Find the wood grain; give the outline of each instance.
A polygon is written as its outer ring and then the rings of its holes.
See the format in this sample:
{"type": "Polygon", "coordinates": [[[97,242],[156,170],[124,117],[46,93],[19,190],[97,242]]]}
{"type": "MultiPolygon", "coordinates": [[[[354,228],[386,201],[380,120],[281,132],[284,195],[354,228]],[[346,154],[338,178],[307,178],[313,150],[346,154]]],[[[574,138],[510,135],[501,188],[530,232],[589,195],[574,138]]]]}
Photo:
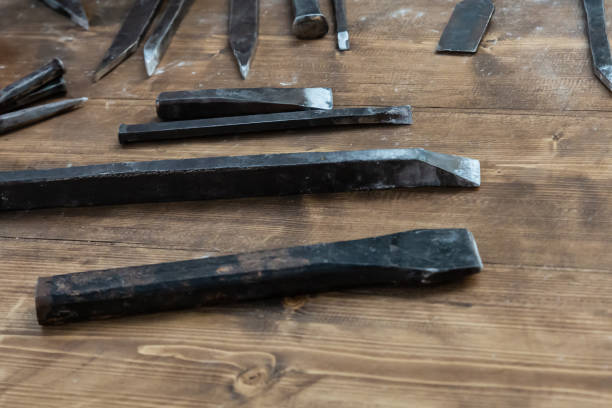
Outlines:
{"type": "MultiPolygon", "coordinates": [[[[497,0],[493,21],[476,56],[436,55],[433,50],[456,1],[416,0],[411,2],[347,0],[352,51],[338,53],[332,34],[319,41],[301,42],[290,35],[290,3],[278,0],[262,0],[259,48],[248,80],[242,82],[227,43],[227,1],[197,0],[182,24],[156,75],[147,80],[140,51],[95,85],[90,77],[132,1],[83,1],[93,27],[87,33],[35,0],[3,0],[0,16],[0,85],[9,83],[57,55],[66,62],[69,96],[89,96],[90,102],[80,110],[0,137],[0,170],[35,169],[132,160],[372,148],[417,147],[481,159],[483,184],[479,190],[413,190],[13,212],[0,213],[0,407],[236,407],[609,407],[612,402],[612,142],[612,97],[592,74],[581,2],[497,0]],[[41,329],[35,322],[33,295],[37,276],[185,259],[311,243],[353,239],[414,228],[467,227],[476,235],[486,270],[462,282],[433,288],[371,288],[41,329]],[[336,107],[413,104],[415,123],[409,127],[378,127],[283,132],[121,147],[117,141],[118,124],[154,120],[154,96],[168,90],[249,86],[328,86],[334,89],[336,107]]],[[[322,1],[322,10],[331,16],[331,5],[322,1]]]]}

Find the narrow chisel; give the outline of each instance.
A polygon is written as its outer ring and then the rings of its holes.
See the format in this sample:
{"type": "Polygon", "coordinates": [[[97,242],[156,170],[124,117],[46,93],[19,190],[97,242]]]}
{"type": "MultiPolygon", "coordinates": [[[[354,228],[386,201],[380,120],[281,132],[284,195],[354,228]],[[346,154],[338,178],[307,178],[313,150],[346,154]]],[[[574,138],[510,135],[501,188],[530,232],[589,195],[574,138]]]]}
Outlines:
{"type": "MultiPolygon", "coordinates": [[[[0,115],[0,134],[1,134],[38,122],[68,111],[81,107],[88,98],[79,98],[75,99],[69,99],[23,109],[0,115]]],[[[0,201],[2,201],[2,193],[0,187],[0,201]]]]}
{"type": "Polygon", "coordinates": [[[42,0],[45,4],[54,10],[60,13],[68,16],[74,23],[87,30],[89,29],[89,22],[80,0],[42,0]]]}
{"type": "Polygon", "coordinates": [[[584,0],[584,6],[586,13],[588,35],[593,63],[593,68],[596,76],[608,89],[612,91],[612,58],[606,30],[605,9],[603,0],[584,0]]]}
{"type": "Polygon", "coordinates": [[[345,0],[333,0],[335,15],[337,38],[337,46],[340,51],[345,51],[350,49],[349,35],[348,31],[348,27],[346,15],[346,11],[345,0]]]}
{"type": "Polygon", "coordinates": [[[230,0],[229,31],[229,38],[230,46],[237,61],[242,78],[246,79],[249,73],[251,64],[255,53],[258,38],[259,20],[259,0],[230,0]]]}

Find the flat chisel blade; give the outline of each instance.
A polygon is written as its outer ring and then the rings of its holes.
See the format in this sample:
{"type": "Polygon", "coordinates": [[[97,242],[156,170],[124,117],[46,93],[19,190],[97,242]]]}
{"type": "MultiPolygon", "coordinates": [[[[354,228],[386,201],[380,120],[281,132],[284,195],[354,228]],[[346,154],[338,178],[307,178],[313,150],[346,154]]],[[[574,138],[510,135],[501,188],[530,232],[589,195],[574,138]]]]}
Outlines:
{"type": "Polygon", "coordinates": [[[0,111],[7,111],[14,107],[18,100],[37,90],[47,84],[59,78],[65,73],[65,69],[62,60],[55,58],[40,68],[0,90],[0,111]]]}
{"type": "Polygon", "coordinates": [[[65,15],[69,16],[73,22],[86,30],[90,29],[89,28],[89,22],[80,0],[41,0],[48,6],[58,12],[65,15]]]}
{"type": "Polygon", "coordinates": [[[612,58],[606,30],[606,26],[604,0],[584,0],[584,6],[586,14],[588,35],[592,57],[594,71],[596,75],[607,88],[612,91],[612,58]]]}
{"type": "Polygon", "coordinates": [[[58,325],[66,323],[205,306],[215,304],[282,296],[291,296],[357,287],[389,285],[422,285],[454,281],[482,271],[483,265],[473,235],[466,229],[439,229],[435,230],[416,230],[357,240],[336,242],[158,264],[66,274],[38,278],[35,298],[37,319],[40,325],[58,325]]]}
{"type": "Polygon", "coordinates": [[[128,13],[120,29],[95,72],[93,79],[95,83],[115,68],[136,51],[140,43],[153,19],[156,12],[160,4],[161,0],[136,0],[134,4],[128,13]]]}
{"type": "Polygon", "coordinates": [[[249,73],[251,63],[255,53],[258,37],[259,11],[259,0],[230,0],[229,29],[229,38],[230,46],[237,61],[242,78],[246,79],[249,73]]]}
{"type": "Polygon", "coordinates": [[[186,13],[194,0],[169,0],[163,14],[144,47],[144,58],[145,66],[148,76],[152,76],[164,55],[177,29],[186,13]]]}
{"type": "Polygon", "coordinates": [[[333,97],[331,88],[235,88],[233,89],[214,89],[166,92],[160,93],[156,101],[156,108],[158,117],[163,120],[171,121],[259,114],[318,109],[333,109],[333,97]]]}
{"type": "Polygon", "coordinates": [[[463,0],[457,4],[445,29],[439,41],[437,48],[437,52],[475,53],[486,30],[492,16],[495,8],[493,4],[490,0],[463,0]]]}
{"type": "Polygon", "coordinates": [[[340,51],[345,51],[350,49],[350,45],[346,12],[345,0],[333,0],[335,15],[337,38],[337,46],[340,51]]]}
{"type": "Polygon", "coordinates": [[[88,98],[78,98],[74,99],[69,99],[19,110],[0,115],[0,134],[8,132],[49,118],[68,111],[81,107],[88,98]]]}
{"type": "Polygon", "coordinates": [[[233,134],[310,128],[328,126],[363,125],[378,124],[401,125],[408,125],[412,123],[412,111],[410,106],[396,106],[381,108],[356,108],[286,112],[267,114],[227,117],[151,123],[130,125],[120,124],[118,135],[119,143],[128,143],[203,137],[212,137],[233,134]]]}
{"type": "Polygon", "coordinates": [[[480,164],[478,160],[432,152],[421,149],[390,149],[382,150],[319,152],[227,157],[223,157],[119,163],[43,170],[0,172],[0,210],[10,210],[154,202],[179,201],[340,192],[420,187],[478,187],[480,183],[480,164]]]}

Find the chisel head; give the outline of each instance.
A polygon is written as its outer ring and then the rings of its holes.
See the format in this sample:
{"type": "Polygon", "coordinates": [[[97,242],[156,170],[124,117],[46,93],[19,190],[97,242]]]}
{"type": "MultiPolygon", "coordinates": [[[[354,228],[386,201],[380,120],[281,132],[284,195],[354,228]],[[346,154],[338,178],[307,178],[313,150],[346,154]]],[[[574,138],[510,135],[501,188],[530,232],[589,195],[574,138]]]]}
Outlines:
{"type": "Polygon", "coordinates": [[[13,107],[19,99],[23,98],[51,82],[61,77],[65,72],[64,63],[58,58],[54,58],[47,64],[0,90],[0,110],[5,111],[13,107]]]}
{"type": "Polygon", "coordinates": [[[318,0],[292,0],[294,14],[294,18],[292,26],[292,31],[295,36],[300,39],[315,39],[323,37],[329,31],[329,26],[326,18],[321,12],[318,0]]]}

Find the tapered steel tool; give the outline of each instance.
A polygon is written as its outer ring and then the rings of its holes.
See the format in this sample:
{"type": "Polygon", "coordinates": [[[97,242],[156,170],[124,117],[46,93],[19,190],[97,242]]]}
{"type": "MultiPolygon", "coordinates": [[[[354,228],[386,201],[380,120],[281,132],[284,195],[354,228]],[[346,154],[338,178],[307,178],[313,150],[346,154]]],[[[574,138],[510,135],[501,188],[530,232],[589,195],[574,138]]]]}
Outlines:
{"type": "Polygon", "coordinates": [[[241,116],[190,120],[129,125],[122,124],[119,128],[119,142],[123,144],[128,143],[203,137],[210,137],[234,134],[332,126],[379,124],[408,125],[412,123],[412,112],[410,106],[396,106],[383,108],[356,108],[325,110],[315,110],[241,116]]]}
{"type": "Polygon", "coordinates": [[[315,39],[323,37],[328,32],[329,28],[326,17],[321,12],[318,0],[292,0],[294,16],[292,27],[293,34],[300,39],[315,39]]]}
{"type": "Polygon", "coordinates": [[[418,187],[478,187],[480,183],[480,164],[478,160],[432,152],[420,149],[392,149],[386,150],[293,153],[285,154],[190,159],[119,163],[55,169],[0,172],[0,210],[8,210],[136,203],[233,198],[314,193],[324,193],[418,187]]]}
{"type": "Polygon", "coordinates": [[[264,298],[321,292],[362,286],[431,284],[458,280],[481,271],[483,266],[473,235],[466,229],[439,229],[435,230],[416,230],[364,239],[313,245],[159,264],[76,273],[38,278],[35,298],[37,319],[40,325],[58,325],[71,322],[198,307],[215,304],[264,298]]]}
{"type": "Polygon", "coordinates": [[[66,95],[67,91],[66,83],[63,78],[59,78],[43,86],[32,92],[13,100],[11,105],[4,105],[4,107],[0,107],[0,114],[20,109],[39,101],[49,98],[66,95]]]}
{"type": "Polygon", "coordinates": [[[186,13],[194,0],[169,0],[167,5],[157,25],[154,29],[151,35],[145,44],[144,49],[144,58],[145,66],[148,76],[152,76],[164,55],[177,29],[186,13]]]}
{"type": "Polygon", "coordinates": [[[345,51],[350,49],[349,35],[348,31],[348,27],[346,15],[346,11],[345,0],[333,0],[335,15],[337,38],[337,46],[340,51],[345,51]]]}
{"type": "Polygon", "coordinates": [[[33,72],[0,90],[0,111],[6,111],[14,108],[18,100],[22,99],[27,95],[62,76],[65,71],[64,65],[60,59],[54,57],[50,62],[33,72]]]}
{"type": "Polygon", "coordinates": [[[258,38],[259,16],[259,0],[230,0],[229,29],[229,38],[230,46],[237,61],[242,78],[246,79],[249,73],[251,64],[255,53],[258,38]]]}
{"type": "Polygon", "coordinates": [[[606,87],[612,91],[612,58],[606,30],[604,0],[584,0],[584,7],[586,12],[588,36],[589,40],[595,74],[606,87]]]}
{"type": "Polygon", "coordinates": [[[87,98],[79,98],[75,99],[64,100],[15,111],[1,115],[0,116],[0,134],[8,132],[49,118],[57,115],[77,108],[83,105],[87,98]]]}
{"type": "Polygon", "coordinates": [[[164,92],[157,97],[156,104],[157,114],[160,119],[170,121],[257,114],[319,109],[333,109],[333,97],[331,88],[239,88],[237,89],[212,89],[188,91],[164,92]]]}
{"type": "Polygon", "coordinates": [[[495,8],[493,4],[490,0],[463,0],[457,4],[445,29],[439,41],[437,48],[438,52],[474,53],[476,52],[493,14],[495,8]]]}
{"type": "Polygon", "coordinates": [[[86,30],[90,29],[89,28],[89,22],[80,0],[41,0],[48,6],[56,11],[60,13],[68,16],[73,22],[86,30]]]}
{"type": "Polygon", "coordinates": [[[160,4],[160,0],[136,0],[133,6],[128,13],[119,31],[95,72],[93,78],[94,82],[99,80],[113,70],[127,58],[136,51],[140,43],[152,21],[157,10],[160,4]]]}

